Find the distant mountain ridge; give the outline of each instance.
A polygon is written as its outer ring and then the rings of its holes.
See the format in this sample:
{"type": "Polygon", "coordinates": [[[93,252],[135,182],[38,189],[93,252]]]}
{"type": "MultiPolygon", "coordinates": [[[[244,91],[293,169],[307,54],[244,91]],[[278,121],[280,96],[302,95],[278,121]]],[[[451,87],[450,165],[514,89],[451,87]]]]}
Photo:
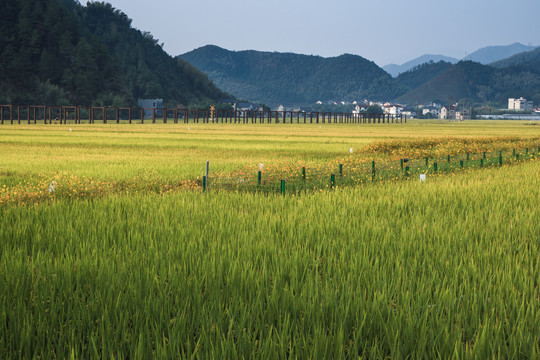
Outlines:
{"type": "Polygon", "coordinates": [[[505,68],[515,66],[526,66],[538,69],[540,70],[540,47],[533,50],[520,53],[512,56],[508,58],[491,63],[490,65],[497,68],[505,68]]]}
{"type": "Polygon", "coordinates": [[[396,101],[412,104],[424,103],[434,101],[446,103],[450,97],[455,101],[466,100],[470,103],[484,104],[489,103],[505,104],[510,97],[524,97],[536,104],[540,103],[540,67],[515,66],[501,69],[471,61],[462,61],[452,66],[446,71],[428,81],[422,85],[398,97],[396,101]]]}
{"type": "Polygon", "coordinates": [[[540,103],[540,50],[535,50],[517,55],[506,60],[513,62],[505,67],[499,68],[470,61],[461,61],[455,64],[443,61],[422,63],[394,78],[375,64],[359,56],[347,54],[331,58],[286,53],[253,51],[231,51],[215,46],[206,46],[180,56],[208,75],[219,87],[241,99],[273,105],[280,104],[300,104],[313,103],[318,100],[332,100],[347,101],[368,99],[372,100],[389,101],[393,100],[411,105],[436,101],[446,103],[450,97],[457,101],[462,99],[477,104],[494,103],[505,104],[508,97],[526,97],[536,104],[540,103]]]}
{"type": "MultiPolygon", "coordinates": [[[[485,65],[508,58],[514,55],[533,50],[536,48],[532,46],[527,46],[520,43],[514,43],[514,44],[499,46],[489,46],[479,49],[468,55],[461,60],[478,62],[485,65]]],[[[382,67],[387,72],[394,77],[396,77],[401,73],[408,71],[417,66],[424,63],[444,61],[454,64],[460,60],[455,58],[442,55],[434,55],[426,54],[400,65],[393,64],[389,64],[382,67]]]]}
{"type": "Polygon", "coordinates": [[[419,65],[426,63],[432,62],[436,63],[442,61],[453,64],[458,63],[459,59],[442,55],[436,55],[426,54],[400,65],[394,64],[389,64],[382,67],[384,70],[394,77],[396,77],[400,74],[408,71],[419,65]]]}
{"type": "Polygon", "coordinates": [[[480,63],[485,65],[504,59],[523,52],[530,51],[535,49],[535,47],[529,46],[524,45],[520,43],[514,43],[509,45],[503,46],[488,46],[480,49],[466,56],[462,60],[468,61],[472,61],[480,63]]]}
{"type": "Polygon", "coordinates": [[[208,45],[179,56],[207,74],[220,88],[242,99],[269,104],[300,104],[332,99],[341,100],[373,99],[388,100],[405,90],[396,85],[392,77],[374,63],[360,56],[347,54],[329,58],[289,53],[265,52],[251,50],[239,51],[231,51],[212,45],[208,45]]]}

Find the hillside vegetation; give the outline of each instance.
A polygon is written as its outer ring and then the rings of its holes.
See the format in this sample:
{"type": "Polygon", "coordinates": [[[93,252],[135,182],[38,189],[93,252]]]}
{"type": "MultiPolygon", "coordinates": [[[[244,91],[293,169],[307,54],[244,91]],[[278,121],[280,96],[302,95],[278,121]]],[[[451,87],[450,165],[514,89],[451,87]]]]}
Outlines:
{"type": "Polygon", "coordinates": [[[540,67],[526,66],[515,66],[501,69],[469,61],[463,61],[451,67],[446,71],[415,89],[397,98],[397,101],[411,104],[435,101],[447,102],[449,97],[457,101],[465,99],[474,104],[481,104],[490,103],[505,104],[508,98],[522,96],[537,103],[540,101],[540,67]]]}
{"type": "Polygon", "coordinates": [[[288,53],[249,51],[231,51],[215,46],[205,46],[180,56],[207,74],[218,86],[240,98],[272,104],[287,103],[313,103],[319,100],[351,100],[368,98],[384,100],[396,96],[403,91],[388,74],[374,63],[356,55],[345,54],[337,57],[328,58],[288,53]]]}
{"type": "Polygon", "coordinates": [[[200,103],[229,96],[220,90],[202,73],[186,62],[169,56],[149,33],[134,29],[128,16],[105,2],[89,2],[86,7],[72,0],[4,0],[0,14],[0,103],[63,105],[135,105],[137,98],[163,98],[168,105],[200,103]]]}
{"type": "Polygon", "coordinates": [[[497,68],[505,68],[514,66],[529,67],[540,69],[540,47],[534,50],[530,51],[523,52],[505,59],[492,63],[490,65],[497,68]]]}

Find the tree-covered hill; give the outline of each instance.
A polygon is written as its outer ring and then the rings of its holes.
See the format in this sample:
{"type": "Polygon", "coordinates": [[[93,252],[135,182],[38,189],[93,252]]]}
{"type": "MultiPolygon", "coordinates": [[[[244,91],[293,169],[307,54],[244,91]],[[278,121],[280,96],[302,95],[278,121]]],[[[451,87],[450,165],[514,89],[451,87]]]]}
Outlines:
{"type": "Polygon", "coordinates": [[[218,86],[240,98],[271,104],[288,103],[312,103],[319,100],[354,100],[367,98],[371,99],[388,100],[398,95],[403,90],[392,77],[374,63],[359,56],[347,54],[330,58],[289,53],[250,51],[232,51],[209,45],[192,51],[180,56],[207,74],[218,86]]]}
{"type": "Polygon", "coordinates": [[[540,102],[540,69],[532,67],[525,67],[519,66],[502,69],[469,61],[461,61],[433,79],[401,96],[397,100],[405,103],[414,104],[435,101],[447,102],[449,97],[455,100],[466,100],[471,103],[480,104],[493,103],[504,105],[509,97],[518,97],[522,96],[536,103],[540,102]]]}
{"type": "Polygon", "coordinates": [[[203,103],[229,97],[212,83],[207,76],[185,61],[172,57],[165,52],[151,34],[132,28],[129,17],[106,2],[90,2],[83,6],[73,0],[3,0],[0,15],[0,103],[64,105],[136,105],[136,98],[163,98],[167,105],[203,103]]]}
{"type": "Polygon", "coordinates": [[[539,47],[531,51],[528,51],[520,53],[510,57],[490,64],[490,65],[501,69],[505,68],[518,66],[531,68],[540,70],[540,47],[539,47]]]}
{"type": "Polygon", "coordinates": [[[404,87],[408,89],[414,89],[426,83],[430,80],[443,73],[452,67],[452,63],[443,61],[435,62],[433,61],[422,64],[416,66],[410,70],[400,74],[397,78],[397,81],[404,87]]]}

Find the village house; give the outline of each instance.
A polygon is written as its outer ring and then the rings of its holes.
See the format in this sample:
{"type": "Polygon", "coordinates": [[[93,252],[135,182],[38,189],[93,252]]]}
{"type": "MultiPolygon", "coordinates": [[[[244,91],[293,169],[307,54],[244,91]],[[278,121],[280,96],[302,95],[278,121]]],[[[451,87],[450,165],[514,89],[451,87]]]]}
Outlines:
{"type": "Polygon", "coordinates": [[[416,109],[415,109],[411,107],[406,107],[402,109],[401,114],[402,115],[407,117],[408,118],[415,118],[417,117],[417,113],[416,109]]]}
{"type": "Polygon", "coordinates": [[[465,109],[460,109],[462,110],[456,111],[455,115],[455,119],[459,121],[461,121],[471,119],[471,115],[469,110],[465,109]]]}
{"type": "Polygon", "coordinates": [[[138,99],[138,104],[143,110],[144,108],[144,118],[148,118],[152,117],[153,111],[156,116],[162,116],[163,113],[161,109],[163,109],[163,99],[138,99]],[[160,110],[158,111],[155,110],[160,110]]]}
{"type": "Polygon", "coordinates": [[[356,105],[352,111],[352,114],[359,114],[363,112],[367,111],[368,105],[366,104],[356,104],[356,105]]]}
{"type": "Polygon", "coordinates": [[[511,110],[515,110],[520,111],[518,110],[527,111],[533,111],[534,107],[533,108],[533,103],[532,101],[528,101],[522,97],[518,98],[520,99],[513,98],[509,98],[508,101],[508,109],[511,110]]]}
{"type": "Polygon", "coordinates": [[[439,118],[440,112],[439,108],[432,106],[427,106],[423,108],[422,109],[422,115],[425,117],[435,118],[439,118]]]}
{"type": "Polygon", "coordinates": [[[449,107],[447,106],[443,106],[440,111],[439,116],[440,119],[455,119],[456,111],[456,107],[453,105],[449,107]]]}
{"type": "Polygon", "coordinates": [[[403,106],[397,104],[385,103],[383,107],[384,111],[385,114],[390,115],[399,116],[404,108],[403,106]]]}

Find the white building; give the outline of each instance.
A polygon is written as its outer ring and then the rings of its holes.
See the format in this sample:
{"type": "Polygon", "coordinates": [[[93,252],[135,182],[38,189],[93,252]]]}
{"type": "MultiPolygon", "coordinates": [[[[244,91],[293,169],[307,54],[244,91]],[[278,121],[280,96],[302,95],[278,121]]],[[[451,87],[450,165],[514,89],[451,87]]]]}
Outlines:
{"type": "Polygon", "coordinates": [[[402,109],[403,111],[403,106],[395,104],[387,103],[385,103],[383,109],[384,109],[384,113],[387,114],[397,116],[401,115],[402,109]]]}
{"type": "Polygon", "coordinates": [[[428,116],[435,119],[435,118],[439,118],[440,111],[438,108],[431,106],[427,106],[429,107],[424,107],[422,110],[422,115],[424,116],[428,116]]]}
{"type": "Polygon", "coordinates": [[[520,99],[513,98],[509,98],[508,101],[508,109],[511,110],[516,110],[533,111],[533,103],[532,101],[528,101],[522,97],[518,98],[520,99]]]}
{"type": "Polygon", "coordinates": [[[455,106],[451,106],[449,109],[447,106],[443,106],[440,111],[439,116],[440,119],[455,119],[456,112],[456,108],[455,106]]]}
{"type": "MultiPolygon", "coordinates": [[[[138,99],[138,104],[143,110],[144,108],[144,116],[148,118],[152,116],[152,109],[163,109],[163,99],[138,99]]],[[[161,111],[159,116],[161,116],[162,112],[161,111]]],[[[156,111],[156,116],[158,116],[157,113],[156,111]]]]}

